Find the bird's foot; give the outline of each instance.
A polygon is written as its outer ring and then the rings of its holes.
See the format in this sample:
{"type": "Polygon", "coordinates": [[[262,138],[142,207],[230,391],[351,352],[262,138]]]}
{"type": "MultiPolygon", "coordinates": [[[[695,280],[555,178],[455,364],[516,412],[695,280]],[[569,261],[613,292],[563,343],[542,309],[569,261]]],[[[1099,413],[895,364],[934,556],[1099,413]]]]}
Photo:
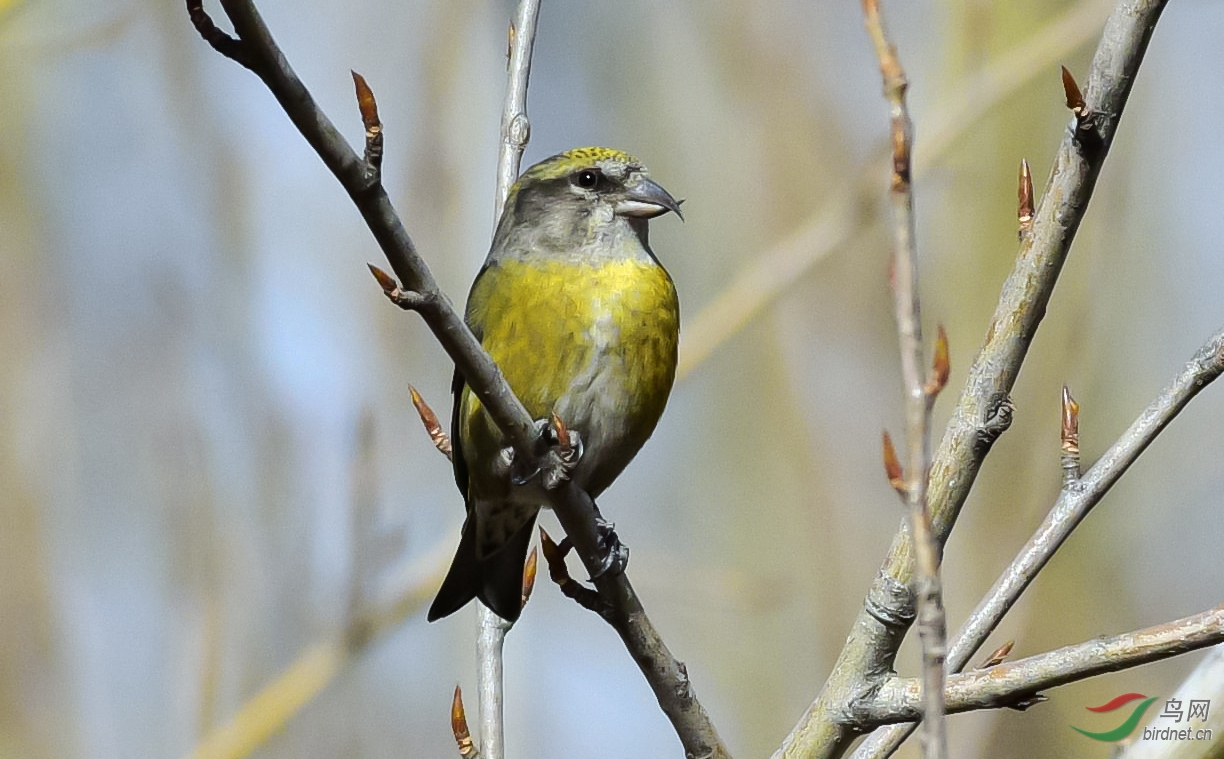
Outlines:
{"type": "Polygon", "coordinates": [[[567,428],[562,420],[554,413],[551,420],[538,420],[535,424],[542,425],[541,434],[550,445],[541,468],[543,473],[542,482],[545,489],[553,490],[570,479],[571,473],[582,457],[583,451],[583,442],[578,432],[567,428]]]}
{"type": "Polygon", "coordinates": [[[552,420],[546,419],[536,420],[535,425],[549,448],[539,465],[532,462],[521,463],[513,447],[507,446],[500,451],[500,464],[515,486],[524,486],[540,475],[544,489],[554,490],[570,478],[570,474],[581,458],[583,451],[581,436],[575,431],[568,430],[555,415],[552,420]]]}
{"type": "Polygon", "coordinates": [[[602,556],[599,569],[590,577],[593,581],[605,576],[613,576],[623,573],[627,567],[629,556],[629,550],[620,540],[615,531],[614,524],[597,515],[596,520],[596,529],[599,535],[599,544],[602,556]]]}

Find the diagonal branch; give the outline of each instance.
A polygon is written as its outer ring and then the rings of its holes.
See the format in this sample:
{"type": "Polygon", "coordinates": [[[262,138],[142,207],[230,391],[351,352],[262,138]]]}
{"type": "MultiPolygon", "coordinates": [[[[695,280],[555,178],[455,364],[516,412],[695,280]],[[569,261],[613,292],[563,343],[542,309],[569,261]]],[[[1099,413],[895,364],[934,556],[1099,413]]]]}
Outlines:
{"type": "MultiPolygon", "coordinates": [[[[928,498],[933,532],[940,544],[945,542],[992,443],[1008,426],[1012,409],[1007,399],[1040,322],[1099,175],[1148,43],[1166,0],[1121,0],[1111,15],[1095,53],[1084,98],[1091,113],[1091,128],[1085,132],[1078,121],[1064,137],[1033,220],[1032,231],[1024,236],[1014,269],[1005,284],[981,350],[976,357],[932,465],[928,498]]],[[[915,599],[908,586],[914,575],[914,553],[905,529],[898,532],[830,676],[818,696],[781,747],[778,756],[831,756],[844,752],[858,731],[840,721],[845,705],[860,692],[891,672],[897,650],[914,617],[915,599]]]]}
{"type": "MultiPolygon", "coordinates": [[[[251,69],[266,85],[296,127],[348,193],[405,289],[413,294],[412,309],[419,313],[502,433],[525,460],[533,460],[544,452],[545,444],[521,402],[515,396],[493,362],[438,287],[428,267],[420,257],[375,172],[356,154],[310,95],[275,42],[251,0],[222,0],[222,6],[235,30],[236,44],[223,43],[221,52],[251,69]]],[[[643,673],[690,757],[723,757],[729,755],[694,692],[683,665],[671,654],[647,616],[626,575],[607,573],[594,582],[611,607],[610,620],[643,673]]],[[[594,504],[587,494],[569,481],[550,493],[554,510],[588,572],[597,575],[603,557],[594,504]]],[[[186,0],[188,12],[198,30],[202,29],[202,0],[186,0]]],[[[217,34],[201,34],[216,47],[217,34]]]]}

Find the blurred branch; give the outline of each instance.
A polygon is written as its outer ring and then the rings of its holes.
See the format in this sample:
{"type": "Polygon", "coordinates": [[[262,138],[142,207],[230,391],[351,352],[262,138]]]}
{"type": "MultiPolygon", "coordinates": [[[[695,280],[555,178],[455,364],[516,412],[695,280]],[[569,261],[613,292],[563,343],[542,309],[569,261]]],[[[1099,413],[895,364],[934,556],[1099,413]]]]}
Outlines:
{"type": "MultiPolygon", "coordinates": [[[[1154,440],[1200,391],[1224,373],[1224,328],[1205,343],[1177,376],[1140,415],[1125,432],[1084,475],[1065,487],[1037,530],[968,618],[950,646],[947,665],[950,672],[960,672],[1050,559],[1093,508],[1154,440]]],[[[876,732],[856,750],[855,756],[861,759],[881,759],[891,754],[913,731],[913,725],[898,725],[876,732]]]]}
{"type": "MultiPolygon", "coordinates": [[[[731,283],[682,328],[684,337],[676,379],[686,377],[765,308],[774,303],[814,265],[855,236],[861,238],[876,192],[875,171],[864,170],[848,191],[839,194],[770,249],[754,257],[734,276],[731,283]]],[[[962,136],[996,106],[1098,34],[1102,18],[1113,5],[1113,0],[1083,0],[979,71],[946,88],[949,94],[924,121],[924,139],[913,154],[913,181],[921,180],[960,140],[962,136]]]]}
{"type": "MultiPolygon", "coordinates": [[[[237,36],[221,32],[203,10],[202,0],[186,0],[188,16],[199,33],[215,50],[253,71],[266,85],[295,126],[348,193],[404,287],[402,304],[410,307],[421,316],[503,434],[525,461],[534,460],[546,451],[546,444],[520,401],[514,395],[497,368],[442,292],[415,248],[377,175],[350,147],[304,86],[275,42],[251,0],[220,0],[237,36]]],[[[729,755],[697,698],[682,664],[671,654],[647,616],[625,573],[599,573],[604,557],[594,504],[590,496],[569,481],[549,493],[555,512],[587,570],[598,577],[594,584],[611,608],[609,619],[647,680],[688,754],[698,757],[729,755]]]]}
{"type": "Polygon", "coordinates": [[[924,703],[923,756],[927,759],[941,759],[947,755],[943,697],[946,644],[946,623],[939,577],[940,551],[931,533],[927,501],[927,483],[930,460],[930,419],[933,406],[948,377],[948,356],[946,336],[941,329],[935,376],[929,384],[923,374],[924,361],[911,166],[913,127],[906,100],[908,81],[881,16],[878,0],[863,0],[865,23],[878,59],[885,97],[889,101],[892,168],[889,194],[894,218],[894,249],[891,270],[905,399],[908,477],[904,478],[903,496],[907,502],[910,532],[917,557],[916,595],[918,601],[917,624],[921,642],[924,703]]]}
{"type": "MultiPolygon", "coordinates": [[[[231,720],[208,735],[190,754],[190,759],[241,759],[250,755],[271,736],[281,732],[303,707],[323,691],[347,665],[363,653],[388,630],[397,628],[402,621],[422,608],[429,600],[445,573],[446,564],[438,560],[439,551],[431,551],[428,557],[435,569],[393,595],[390,600],[374,607],[351,622],[344,633],[315,644],[298,656],[293,663],[257,694],[246,702],[231,720]]],[[[452,540],[448,537],[440,546],[448,551],[452,540]]]]}
{"type": "MultiPolygon", "coordinates": [[[[1014,268],[1005,284],[981,350],[976,357],[932,464],[928,494],[933,534],[942,546],[994,441],[1009,426],[1012,409],[1008,396],[1040,322],[1078,226],[1082,219],[1154,27],[1166,0],[1123,0],[1109,17],[1092,63],[1085,95],[1089,118],[1079,118],[1064,137],[1034,216],[1032,231],[1024,236],[1014,268]]],[[[908,586],[914,575],[914,554],[907,530],[897,532],[887,555],[825,686],[779,750],[778,756],[836,756],[859,734],[858,726],[844,722],[844,705],[891,673],[898,648],[914,618],[915,598],[908,586]]]]}
{"type": "MultiPolygon", "coordinates": [[[[946,692],[948,711],[956,712],[1005,707],[1025,708],[1040,691],[1107,673],[1131,668],[1224,642],[1224,605],[1164,624],[1110,637],[1103,637],[1012,662],[949,677],[946,692]]],[[[898,720],[914,720],[922,717],[922,683],[916,678],[893,677],[884,682],[878,691],[851,705],[854,718],[868,723],[898,720]]]]}

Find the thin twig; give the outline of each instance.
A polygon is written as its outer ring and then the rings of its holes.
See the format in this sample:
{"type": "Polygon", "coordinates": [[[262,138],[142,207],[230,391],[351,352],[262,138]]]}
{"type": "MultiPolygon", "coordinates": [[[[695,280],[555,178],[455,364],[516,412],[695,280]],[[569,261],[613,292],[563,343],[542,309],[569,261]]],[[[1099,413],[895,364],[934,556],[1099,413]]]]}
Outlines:
{"type": "MultiPolygon", "coordinates": [[[[524,460],[533,460],[545,452],[547,446],[522,403],[516,398],[494,363],[440,291],[433,276],[417,252],[381,183],[368,176],[365,161],[352,150],[295,74],[269,32],[251,0],[222,0],[221,4],[233,26],[244,63],[261,78],[296,127],[349,194],[405,290],[419,295],[419,304],[413,308],[426,323],[501,432],[524,460]]],[[[594,583],[612,607],[611,621],[648,682],[688,754],[697,757],[721,757],[729,755],[692,688],[684,667],[669,651],[643,609],[625,573],[604,573],[594,583]]],[[[596,510],[590,496],[569,481],[549,493],[555,512],[587,571],[598,575],[604,556],[602,537],[597,529],[596,510]]],[[[185,0],[194,22],[201,0],[185,0]]]]}
{"type": "MultiPolygon", "coordinates": [[[[1012,272],[1004,286],[983,347],[975,359],[932,464],[928,498],[933,533],[941,544],[945,542],[991,445],[1007,427],[1012,410],[1008,396],[1040,322],[1110,146],[1147,45],[1166,0],[1124,0],[1109,17],[1093,60],[1084,99],[1093,113],[1094,140],[1090,146],[1079,130],[1067,130],[1034,216],[1032,232],[1024,237],[1012,272]]],[[[843,707],[854,695],[891,672],[898,648],[914,617],[914,598],[908,587],[914,572],[914,558],[906,529],[895,535],[887,557],[824,687],[776,755],[816,757],[841,755],[859,733],[853,725],[840,722],[843,707]]]]}
{"type": "Polygon", "coordinates": [[[527,116],[527,95],[530,76],[531,58],[536,34],[540,0],[521,0],[509,31],[509,43],[508,80],[500,128],[500,137],[495,198],[495,225],[500,217],[511,187],[518,177],[522,155],[530,138],[530,123],[527,116]]]}
{"type": "MultiPolygon", "coordinates": [[[[1043,690],[1164,659],[1224,642],[1224,605],[1164,624],[1119,635],[1103,637],[988,668],[949,676],[946,693],[948,712],[957,712],[1008,707],[1023,707],[1043,690]]],[[[918,679],[894,677],[886,681],[879,690],[852,705],[855,718],[868,723],[915,720],[922,716],[922,684],[918,679]]]]}
{"type": "Polygon", "coordinates": [[[941,346],[937,353],[935,377],[928,384],[923,375],[924,357],[918,277],[918,260],[911,175],[912,169],[913,128],[906,101],[908,81],[881,15],[878,0],[863,0],[865,23],[878,57],[885,94],[891,108],[890,127],[892,154],[892,171],[889,194],[894,217],[894,248],[891,271],[905,395],[908,476],[904,485],[917,568],[914,591],[918,601],[917,624],[922,650],[924,707],[923,759],[943,759],[947,754],[943,699],[946,646],[946,623],[939,572],[940,549],[931,533],[927,499],[927,485],[930,462],[930,418],[936,396],[946,382],[948,365],[946,337],[941,329],[941,346]]]}
{"type": "MultiPolygon", "coordinates": [[[[1038,574],[1081,522],[1145,450],[1199,392],[1224,373],[1224,329],[1220,329],[1202,346],[1185,366],[1094,465],[1070,487],[1065,487],[1039,527],[968,618],[951,643],[947,664],[950,672],[960,672],[1038,574]]],[[[896,726],[873,734],[857,751],[855,757],[886,757],[912,732],[913,726],[896,726]]]]}
{"type": "MultiPolygon", "coordinates": [[[[518,177],[522,156],[529,138],[530,131],[526,108],[532,58],[540,5],[539,0],[521,0],[509,29],[509,54],[506,93],[503,107],[494,203],[494,225],[495,229],[511,187],[518,177]]],[[[477,603],[477,665],[481,738],[480,749],[486,759],[504,759],[504,698],[503,659],[504,639],[514,623],[503,619],[481,603],[477,603]]]]}
{"type": "Polygon", "coordinates": [[[482,604],[477,602],[477,628],[476,643],[477,677],[479,695],[480,752],[487,759],[503,759],[505,755],[503,706],[504,702],[503,651],[505,636],[514,623],[503,619],[482,604]]]}

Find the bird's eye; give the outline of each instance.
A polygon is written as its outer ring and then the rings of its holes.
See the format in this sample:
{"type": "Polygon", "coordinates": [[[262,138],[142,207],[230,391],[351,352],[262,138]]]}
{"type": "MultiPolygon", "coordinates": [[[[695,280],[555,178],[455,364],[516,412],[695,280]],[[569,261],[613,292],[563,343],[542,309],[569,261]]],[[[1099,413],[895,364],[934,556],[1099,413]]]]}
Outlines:
{"type": "Polygon", "coordinates": [[[575,174],[572,181],[578,187],[589,190],[597,187],[602,177],[601,173],[597,170],[593,169],[584,169],[575,174]]]}

